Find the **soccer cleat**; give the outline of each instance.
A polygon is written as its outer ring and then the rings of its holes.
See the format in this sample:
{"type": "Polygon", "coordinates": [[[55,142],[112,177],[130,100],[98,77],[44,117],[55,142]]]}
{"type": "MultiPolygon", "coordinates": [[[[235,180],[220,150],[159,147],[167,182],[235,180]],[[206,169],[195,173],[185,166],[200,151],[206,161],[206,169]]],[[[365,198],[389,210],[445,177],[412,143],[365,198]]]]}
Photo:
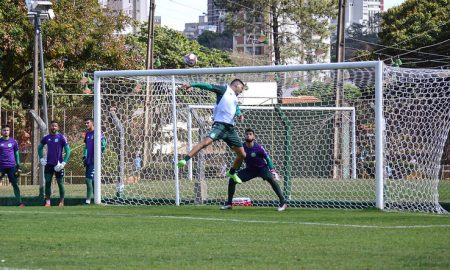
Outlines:
{"type": "Polygon", "coordinates": [[[287,205],[285,202],[283,205],[279,206],[277,210],[278,212],[285,211],[287,207],[287,205]]]}
{"type": "Polygon", "coordinates": [[[232,174],[228,171],[226,174],[226,176],[231,178],[235,183],[242,183],[242,181],[237,174],[237,173],[232,174]]]}
{"type": "Polygon", "coordinates": [[[231,210],[232,209],[232,205],[228,204],[227,204],[223,206],[219,209],[222,210],[231,210]]]}
{"type": "Polygon", "coordinates": [[[179,168],[183,168],[186,164],[187,163],[186,160],[182,159],[183,160],[178,161],[177,166],[179,168]]]}
{"type": "Polygon", "coordinates": [[[58,206],[60,207],[64,207],[64,203],[62,202],[60,202],[58,206]]]}
{"type": "Polygon", "coordinates": [[[20,203],[19,205],[18,203],[18,207],[22,208],[26,206],[25,205],[24,203],[20,203]]]}
{"type": "Polygon", "coordinates": [[[52,205],[49,203],[45,203],[44,207],[45,206],[46,207],[50,207],[52,205]]]}

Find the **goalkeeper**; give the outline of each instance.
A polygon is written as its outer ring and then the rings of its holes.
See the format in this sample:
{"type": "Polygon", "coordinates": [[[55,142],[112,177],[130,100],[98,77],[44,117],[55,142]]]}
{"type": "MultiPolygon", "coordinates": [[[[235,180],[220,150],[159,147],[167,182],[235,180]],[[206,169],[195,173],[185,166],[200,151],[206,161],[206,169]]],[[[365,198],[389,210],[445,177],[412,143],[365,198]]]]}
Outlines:
{"type": "MultiPolygon", "coordinates": [[[[255,142],[255,133],[253,129],[247,128],[245,131],[245,142],[243,145],[246,155],[245,160],[246,168],[241,170],[237,173],[240,179],[245,182],[257,177],[260,177],[269,183],[279,199],[279,204],[278,211],[284,211],[287,207],[287,203],[276,180],[278,180],[279,176],[275,171],[274,166],[270,157],[263,147],[255,142]]],[[[236,183],[230,179],[228,186],[228,196],[227,203],[220,208],[223,210],[232,209],[232,201],[235,191],[236,183]]]]}
{"type": "MultiPolygon", "coordinates": [[[[86,199],[85,204],[89,205],[93,196],[94,180],[93,182],[94,176],[94,171],[95,173],[94,166],[94,123],[92,118],[86,118],[85,120],[86,132],[84,140],[85,145],[83,155],[83,163],[86,168],[86,175],[85,173],[86,180],[85,180],[87,188],[86,195],[86,199]]],[[[101,152],[103,153],[106,148],[106,140],[101,133],[101,152]]]]}
{"type": "Polygon", "coordinates": [[[51,187],[53,175],[55,175],[59,189],[60,197],[59,207],[64,207],[64,197],[65,193],[64,186],[64,168],[70,157],[70,148],[64,135],[58,132],[60,127],[56,121],[51,121],[50,126],[50,134],[46,135],[41,141],[38,147],[38,156],[39,156],[41,165],[45,166],[44,172],[45,184],[45,207],[50,207],[51,205],[50,199],[51,195],[51,187]],[[43,159],[43,149],[46,144],[47,146],[47,157],[43,159]],[[63,148],[65,152],[64,159],[62,157],[63,148]]]}
{"type": "Polygon", "coordinates": [[[188,160],[195,156],[201,150],[210,145],[213,141],[220,140],[224,140],[231,149],[236,153],[236,157],[231,168],[227,173],[227,176],[231,178],[235,183],[240,183],[242,182],[236,172],[236,171],[241,165],[245,157],[245,152],[240,139],[236,132],[234,127],[235,121],[235,117],[238,116],[240,121],[245,120],[239,108],[237,96],[243,92],[245,87],[244,83],[239,79],[235,79],[228,85],[215,85],[199,83],[185,84],[181,87],[187,90],[194,87],[215,92],[217,97],[213,113],[214,122],[211,130],[203,140],[192,148],[190,152],[181,160],[176,164],[180,168],[185,166],[188,160]]]}
{"type": "Polygon", "coordinates": [[[19,208],[25,206],[22,202],[20,191],[17,178],[20,173],[20,162],[18,145],[15,139],[9,137],[10,133],[10,126],[6,125],[2,127],[1,132],[2,137],[0,139],[0,167],[1,179],[6,174],[9,180],[13,187],[14,194],[17,200],[19,208]]]}

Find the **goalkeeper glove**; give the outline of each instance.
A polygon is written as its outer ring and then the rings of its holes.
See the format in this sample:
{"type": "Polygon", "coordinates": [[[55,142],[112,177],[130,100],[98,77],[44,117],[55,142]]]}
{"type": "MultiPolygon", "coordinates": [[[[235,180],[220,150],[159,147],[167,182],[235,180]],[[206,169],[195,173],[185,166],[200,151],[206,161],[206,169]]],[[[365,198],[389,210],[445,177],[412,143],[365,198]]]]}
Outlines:
{"type": "Polygon", "coordinates": [[[54,168],[55,172],[59,172],[65,168],[63,167],[67,164],[65,162],[59,163],[58,161],[58,163],[54,168]]]}
{"type": "Polygon", "coordinates": [[[16,165],[16,169],[15,174],[16,177],[19,177],[22,171],[21,172],[20,165],[16,165]]]}
{"type": "Polygon", "coordinates": [[[43,166],[45,166],[47,164],[47,160],[45,158],[41,158],[40,160],[40,164],[43,166]]]}
{"type": "Polygon", "coordinates": [[[276,173],[275,169],[271,169],[271,172],[273,176],[276,181],[279,181],[280,179],[279,175],[276,173]]]}

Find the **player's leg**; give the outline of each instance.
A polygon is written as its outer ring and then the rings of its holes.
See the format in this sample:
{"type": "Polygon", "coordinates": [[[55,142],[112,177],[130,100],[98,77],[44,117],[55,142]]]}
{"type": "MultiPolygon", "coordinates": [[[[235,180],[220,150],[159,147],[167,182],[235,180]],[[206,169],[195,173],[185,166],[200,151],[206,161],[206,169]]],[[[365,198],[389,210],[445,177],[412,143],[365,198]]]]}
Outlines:
{"type": "Polygon", "coordinates": [[[210,145],[213,141],[210,137],[205,137],[200,143],[196,144],[186,156],[176,164],[180,168],[184,167],[191,158],[197,155],[198,152],[203,149],[210,145]]]}
{"type": "Polygon", "coordinates": [[[51,196],[51,190],[52,180],[54,172],[54,166],[50,165],[46,165],[44,169],[45,188],[45,207],[47,207],[51,206],[50,198],[51,196]]]}
{"type": "Polygon", "coordinates": [[[223,135],[226,128],[224,124],[220,123],[214,123],[211,130],[210,131],[206,137],[202,139],[202,141],[194,146],[189,152],[182,160],[178,161],[177,166],[180,168],[184,167],[191,158],[197,155],[199,151],[207,147],[212,144],[215,140],[217,140],[221,139],[223,135]]]}
{"type": "Polygon", "coordinates": [[[237,176],[236,172],[240,167],[245,158],[246,154],[244,148],[243,148],[241,140],[234,129],[234,127],[232,127],[228,130],[226,138],[224,140],[232,149],[235,152],[236,156],[233,162],[233,164],[229,171],[228,170],[227,176],[231,177],[236,183],[240,183],[242,182],[238,175],[237,176]]]}
{"type": "Polygon", "coordinates": [[[60,170],[62,171],[56,172],[55,173],[55,174],[59,190],[60,198],[59,206],[62,207],[64,206],[65,191],[64,182],[64,169],[60,170]]]}
{"type": "Polygon", "coordinates": [[[93,191],[94,185],[93,181],[94,177],[94,164],[91,164],[86,166],[86,176],[85,174],[86,179],[85,180],[87,189],[86,190],[86,199],[85,203],[88,204],[92,203],[91,202],[91,198],[93,197],[93,191]]]}
{"type": "MultiPolygon", "coordinates": [[[[237,184],[231,177],[228,182],[228,194],[227,201],[225,205],[220,208],[223,210],[232,209],[232,201],[235,193],[236,185],[237,184]]],[[[237,172],[238,177],[243,181],[241,182],[246,182],[256,177],[256,173],[254,171],[250,170],[246,168],[237,172]]]]}
{"type": "Polygon", "coordinates": [[[279,186],[277,182],[276,182],[272,173],[267,166],[263,168],[260,168],[259,175],[262,178],[270,184],[274,192],[275,192],[279,199],[279,204],[278,211],[283,211],[287,208],[287,203],[279,186]]]}
{"type": "Polygon", "coordinates": [[[6,169],[6,171],[7,175],[10,182],[13,187],[14,194],[16,199],[19,206],[23,206],[22,199],[20,193],[20,189],[18,183],[17,178],[15,175],[15,167],[14,167],[6,169]]]}

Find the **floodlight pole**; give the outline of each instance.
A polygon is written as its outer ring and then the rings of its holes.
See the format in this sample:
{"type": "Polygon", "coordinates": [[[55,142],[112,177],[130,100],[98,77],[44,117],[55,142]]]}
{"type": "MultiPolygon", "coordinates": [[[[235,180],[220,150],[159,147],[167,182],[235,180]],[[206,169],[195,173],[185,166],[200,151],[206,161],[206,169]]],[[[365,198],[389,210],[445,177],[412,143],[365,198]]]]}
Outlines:
{"type": "MultiPolygon", "coordinates": [[[[33,121],[33,148],[32,153],[33,157],[32,162],[32,183],[34,184],[39,183],[39,196],[43,198],[44,196],[44,173],[43,166],[40,165],[39,160],[38,153],[37,149],[40,141],[39,131],[40,133],[39,127],[36,121],[33,121]]],[[[33,87],[34,91],[33,106],[33,110],[37,113],[39,110],[39,74],[38,76],[39,68],[39,35],[37,30],[38,26],[37,17],[33,16],[35,26],[33,56],[33,87]]]]}
{"type": "Polygon", "coordinates": [[[42,40],[41,21],[40,11],[36,12],[36,34],[38,35],[39,45],[40,61],[41,77],[42,95],[44,122],[45,123],[47,132],[48,132],[48,110],[47,103],[46,90],[45,81],[44,60],[42,40]]]}

